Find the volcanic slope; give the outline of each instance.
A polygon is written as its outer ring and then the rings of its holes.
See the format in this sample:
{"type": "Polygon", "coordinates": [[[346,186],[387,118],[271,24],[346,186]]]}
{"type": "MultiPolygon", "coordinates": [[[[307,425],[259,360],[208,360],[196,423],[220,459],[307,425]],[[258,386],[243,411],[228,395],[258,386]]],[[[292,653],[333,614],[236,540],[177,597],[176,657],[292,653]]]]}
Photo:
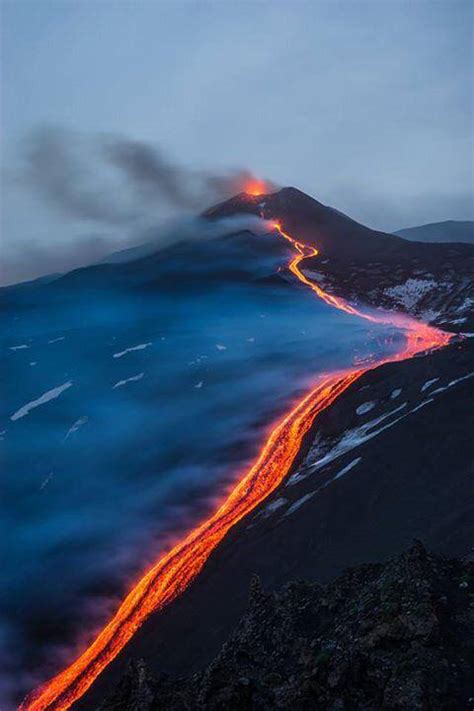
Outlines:
{"type": "Polygon", "coordinates": [[[305,261],[305,274],[312,275],[325,290],[343,297],[355,303],[363,303],[379,308],[396,309],[455,332],[474,332],[474,245],[457,243],[433,243],[409,241],[399,236],[372,230],[338,211],[319,202],[295,188],[289,187],[267,195],[254,196],[242,193],[229,200],[206,211],[204,215],[211,219],[243,213],[257,214],[267,219],[278,220],[284,231],[302,243],[315,246],[319,252],[319,256],[305,261]]]}
{"type": "MultiPolygon", "coordinates": [[[[330,580],[346,566],[367,560],[377,561],[400,551],[415,535],[442,552],[465,555],[470,550],[472,538],[472,516],[467,497],[474,458],[470,433],[472,429],[473,342],[465,339],[437,353],[398,364],[388,364],[361,377],[318,420],[318,434],[310,432],[289,476],[276,493],[248,518],[239,523],[209,559],[199,577],[174,605],[149,619],[79,705],[88,708],[122,673],[129,658],[145,657],[152,669],[183,673],[197,669],[214,656],[243,611],[250,577],[256,571],[270,587],[277,587],[296,575],[319,581],[330,580]]],[[[314,280],[324,279],[325,289],[360,303],[372,303],[374,297],[363,292],[364,283],[376,283],[381,293],[401,284],[396,279],[402,269],[405,280],[447,274],[445,263],[451,245],[421,245],[370,230],[290,187],[268,196],[240,195],[206,213],[209,218],[248,212],[278,221],[285,232],[318,248],[320,254],[313,260],[316,271],[302,267],[314,280]],[[392,264],[385,283],[371,276],[375,258],[392,264]],[[426,260],[432,272],[419,270],[426,260]],[[330,265],[336,260],[339,271],[330,265]],[[354,262],[364,277],[354,270],[354,262]]],[[[455,245],[458,273],[463,289],[436,293],[444,314],[461,304],[472,319],[469,301],[472,278],[473,249],[467,245],[455,245]]],[[[419,305],[408,305],[387,293],[386,305],[420,315],[419,305]]]]}

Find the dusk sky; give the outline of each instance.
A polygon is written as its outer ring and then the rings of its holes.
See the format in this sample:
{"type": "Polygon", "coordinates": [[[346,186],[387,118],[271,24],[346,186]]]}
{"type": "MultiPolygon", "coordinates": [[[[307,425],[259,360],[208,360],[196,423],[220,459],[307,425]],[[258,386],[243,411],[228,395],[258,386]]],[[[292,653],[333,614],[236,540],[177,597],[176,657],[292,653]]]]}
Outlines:
{"type": "Polygon", "coordinates": [[[113,139],[140,141],[155,146],[169,163],[190,171],[220,174],[242,169],[284,185],[294,185],[372,227],[389,231],[433,221],[473,218],[473,175],[472,152],[473,91],[472,83],[473,7],[469,0],[424,1],[278,2],[144,2],[4,1],[3,5],[2,84],[3,183],[2,236],[6,283],[71,266],[110,249],[135,241],[137,232],[180,210],[164,196],[137,196],[137,185],[122,185],[109,161],[92,154],[97,143],[113,139]],[[49,151],[74,149],[75,157],[35,151],[43,160],[32,167],[31,144],[43,140],[45,135],[61,136],[48,144],[49,151]],[[95,196],[100,207],[80,213],[77,193],[95,196]],[[122,207],[135,217],[116,216],[122,207]],[[50,169],[55,175],[40,184],[50,169]]]}

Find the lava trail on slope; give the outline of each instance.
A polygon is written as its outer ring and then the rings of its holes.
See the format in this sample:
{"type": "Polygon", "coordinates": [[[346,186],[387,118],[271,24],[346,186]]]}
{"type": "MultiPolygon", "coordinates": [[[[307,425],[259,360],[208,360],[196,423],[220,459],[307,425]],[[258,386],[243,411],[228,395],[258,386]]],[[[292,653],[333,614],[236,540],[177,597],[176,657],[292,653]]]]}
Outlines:
{"type": "Polygon", "coordinates": [[[269,226],[278,235],[291,243],[296,253],[288,268],[300,282],[328,304],[338,309],[380,324],[390,324],[403,330],[406,338],[404,348],[395,355],[377,360],[365,366],[352,368],[326,375],[274,426],[254,464],[241,478],[222,505],[205,521],[194,529],[155,564],[137,583],[127,595],[112,618],[86,650],[63,671],[29,695],[20,706],[20,711],[60,710],[68,708],[83,695],[105,668],[120,652],[138,629],[151,614],[161,609],[178,597],[200,572],[210,555],[231,528],[254,509],[275,490],[286,477],[300,448],[302,440],[320,413],[328,407],[356,380],[364,373],[384,363],[410,358],[418,353],[446,346],[452,335],[405,316],[391,313],[369,314],[360,311],[341,298],[331,295],[305,276],[299,267],[305,258],[317,256],[317,249],[297,241],[284,231],[280,223],[274,222],[269,226]]]}

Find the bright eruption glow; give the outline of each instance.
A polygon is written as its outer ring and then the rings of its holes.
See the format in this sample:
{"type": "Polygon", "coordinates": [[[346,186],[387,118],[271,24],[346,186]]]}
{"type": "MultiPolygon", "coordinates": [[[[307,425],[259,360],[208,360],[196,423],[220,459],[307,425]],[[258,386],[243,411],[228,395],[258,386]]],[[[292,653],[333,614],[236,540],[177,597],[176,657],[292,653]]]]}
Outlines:
{"type": "Polygon", "coordinates": [[[248,194],[253,196],[257,196],[265,194],[269,192],[269,186],[263,180],[255,179],[250,179],[244,186],[243,191],[248,194]]]}
{"type": "Polygon", "coordinates": [[[449,342],[451,335],[407,316],[383,312],[378,315],[369,315],[359,311],[343,299],[324,292],[322,288],[308,279],[300,270],[302,260],[318,255],[317,249],[297,241],[284,232],[280,223],[272,223],[272,227],[295,248],[296,255],[289,264],[289,268],[299,281],[313,291],[328,304],[347,313],[381,324],[391,324],[404,331],[406,338],[404,349],[397,354],[374,361],[367,365],[335,372],[326,376],[287,413],[273,428],[254,464],[241,478],[222,505],[203,523],[190,532],[187,536],[157,562],[136,584],[123,601],[113,617],[86,650],[67,668],[27,697],[20,707],[20,711],[65,710],[83,695],[105,668],[120,652],[138,629],[151,614],[165,607],[183,592],[200,572],[210,555],[231,528],[254,509],[276,489],[288,474],[305,435],[309,431],[318,415],[328,407],[356,380],[366,372],[384,363],[406,359],[422,351],[443,347],[449,342]]]}

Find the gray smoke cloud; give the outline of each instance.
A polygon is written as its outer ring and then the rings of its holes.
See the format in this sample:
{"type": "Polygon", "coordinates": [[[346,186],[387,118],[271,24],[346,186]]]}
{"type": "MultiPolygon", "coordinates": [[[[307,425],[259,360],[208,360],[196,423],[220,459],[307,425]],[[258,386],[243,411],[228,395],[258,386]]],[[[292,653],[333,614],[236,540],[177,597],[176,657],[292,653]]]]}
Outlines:
{"type": "Polygon", "coordinates": [[[135,191],[136,195],[144,201],[152,201],[158,198],[177,208],[188,210],[194,210],[199,208],[200,202],[192,192],[190,183],[195,176],[171,163],[155,148],[146,143],[124,139],[117,138],[106,142],[104,154],[125,176],[131,189],[135,191]]]}
{"type": "Polygon", "coordinates": [[[134,218],[134,214],[123,206],[108,190],[107,184],[99,181],[100,173],[95,172],[91,159],[85,159],[87,146],[81,138],[63,130],[46,127],[37,130],[25,141],[22,152],[23,165],[18,177],[18,183],[29,187],[50,205],[65,215],[80,220],[85,220],[114,225],[126,223],[134,218]]]}
{"type": "Polygon", "coordinates": [[[66,271],[98,260],[110,253],[143,243],[154,226],[180,216],[194,214],[239,192],[253,176],[247,170],[232,170],[221,175],[176,164],[157,146],[119,135],[105,134],[85,134],[53,126],[41,126],[28,135],[20,145],[18,164],[10,172],[9,191],[26,191],[37,200],[50,216],[52,229],[48,229],[47,216],[43,236],[35,234],[36,219],[33,214],[27,237],[12,234],[4,229],[1,284],[9,284],[51,273],[66,271]],[[54,230],[60,234],[60,239],[49,239],[54,230]]]}

